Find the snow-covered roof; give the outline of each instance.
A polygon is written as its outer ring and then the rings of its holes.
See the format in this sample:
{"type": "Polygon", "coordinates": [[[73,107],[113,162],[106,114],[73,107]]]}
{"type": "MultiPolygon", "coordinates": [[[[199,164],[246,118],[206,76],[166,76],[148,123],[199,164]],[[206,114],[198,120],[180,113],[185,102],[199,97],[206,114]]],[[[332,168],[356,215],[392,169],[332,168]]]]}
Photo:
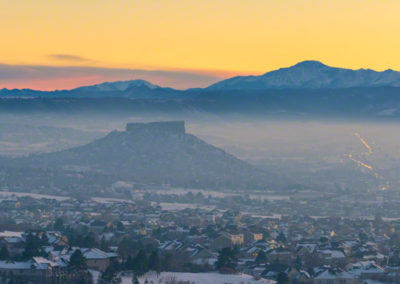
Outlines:
{"type": "Polygon", "coordinates": [[[332,258],[344,258],[345,256],[343,252],[339,250],[331,250],[327,249],[325,250],[321,250],[320,252],[324,254],[328,255],[332,258]]]}
{"type": "Polygon", "coordinates": [[[81,249],[81,250],[85,258],[89,260],[92,259],[106,259],[111,257],[115,257],[118,256],[114,253],[108,253],[96,248],[86,249],[81,249]]]}
{"type": "Polygon", "coordinates": [[[24,238],[20,237],[6,237],[5,236],[4,241],[10,244],[13,243],[13,244],[20,243],[24,242],[25,240],[24,238]]]}
{"type": "Polygon", "coordinates": [[[21,269],[31,269],[46,270],[50,268],[50,267],[54,267],[58,266],[58,264],[45,258],[41,257],[33,257],[33,258],[27,261],[0,261],[0,269],[6,269],[10,270],[21,269]]]}
{"type": "Polygon", "coordinates": [[[346,266],[346,268],[348,272],[354,275],[358,275],[358,276],[364,273],[370,273],[381,274],[385,273],[384,269],[378,265],[373,261],[362,261],[355,263],[351,263],[346,266]]]}
{"type": "Polygon", "coordinates": [[[0,261],[0,269],[31,269],[32,263],[32,261],[17,262],[11,261],[0,261]]]}
{"type": "Polygon", "coordinates": [[[344,271],[336,271],[328,269],[324,271],[314,278],[317,279],[354,279],[356,276],[344,271]]]}
{"type": "Polygon", "coordinates": [[[8,231],[2,231],[4,232],[0,232],[0,238],[4,238],[9,237],[7,238],[16,237],[22,237],[24,233],[24,232],[8,231]]]}

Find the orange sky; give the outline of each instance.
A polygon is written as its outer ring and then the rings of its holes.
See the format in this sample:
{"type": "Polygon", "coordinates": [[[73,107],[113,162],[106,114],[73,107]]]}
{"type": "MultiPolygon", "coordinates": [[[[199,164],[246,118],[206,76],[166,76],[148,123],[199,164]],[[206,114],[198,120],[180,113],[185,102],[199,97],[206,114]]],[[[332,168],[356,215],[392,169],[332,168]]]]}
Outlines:
{"type": "MultiPolygon", "coordinates": [[[[155,83],[165,84],[169,82],[181,88],[204,85],[233,74],[259,74],[281,67],[289,66],[306,59],[319,60],[329,65],[350,68],[395,69],[400,70],[400,19],[400,1],[396,0],[181,0],[68,0],[2,0],[0,12],[0,65],[5,66],[90,66],[98,68],[121,69],[178,71],[175,80],[164,80],[158,76],[155,83]],[[178,74],[184,71],[195,76],[187,87],[178,74]],[[198,82],[194,79],[197,74],[203,79],[198,82]]],[[[45,73],[39,78],[20,78],[16,75],[2,77],[7,68],[0,69],[0,87],[39,86],[44,89],[59,88],[92,83],[93,75],[82,74],[77,77],[65,77],[49,78],[45,73]]],[[[98,80],[132,79],[136,76],[120,76],[117,71],[113,76],[97,76],[98,80]]],[[[147,79],[153,78],[149,72],[147,79]]]]}

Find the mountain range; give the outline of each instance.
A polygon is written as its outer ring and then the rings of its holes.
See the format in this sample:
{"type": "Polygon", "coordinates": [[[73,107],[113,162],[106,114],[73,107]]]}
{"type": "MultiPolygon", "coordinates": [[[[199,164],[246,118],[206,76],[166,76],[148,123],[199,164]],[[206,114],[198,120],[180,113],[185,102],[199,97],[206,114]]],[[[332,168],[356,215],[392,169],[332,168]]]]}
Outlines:
{"type": "Polygon", "coordinates": [[[107,82],[90,86],[79,87],[71,90],[42,91],[27,89],[4,89],[0,90],[0,98],[14,98],[18,97],[23,98],[30,97],[37,98],[136,98],[151,99],[155,98],[172,99],[182,97],[183,93],[182,91],[169,88],[164,88],[150,83],[144,80],[131,80],[129,81],[125,81],[107,82]]]}
{"type": "Polygon", "coordinates": [[[385,86],[400,87],[400,73],[392,70],[388,70],[381,72],[368,69],[362,69],[356,70],[330,67],[318,61],[304,61],[288,68],[284,68],[266,73],[260,76],[241,76],[228,79],[212,85],[207,89],[218,90],[236,90],[288,88],[310,88],[314,89],[323,88],[342,88],[365,87],[374,87],[385,86]]]}
{"type": "Polygon", "coordinates": [[[98,112],[122,115],[170,114],[180,119],[196,114],[260,116],[319,117],[353,118],[362,119],[400,118],[400,72],[389,70],[379,72],[367,69],[354,70],[330,67],[317,61],[304,61],[293,66],[269,72],[259,76],[241,76],[221,81],[206,88],[179,90],[158,86],[143,80],[123,81],[107,83],[67,90],[45,92],[26,89],[0,90],[0,112],[5,113],[19,112],[28,113],[50,112],[85,113],[98,112]],[[33,100],[26,100],[26,98],[36,98],[33,100]]]}
{"type": "Polygon", "coordinates": [[[317,61],[303,61],[293,66],[272,71],[259,76],[240,76],[220,81],[206,88],[190,89],[184,91],[158,86],[144,80],[139,80],[107,82],[90,86],[79,87],[71,90],[41,91],[26,89],[4,89],[0,90],[0,97],[36,96],[41,97],[79,97],[92,98],[113,97],[136,98],[167,98],[186,97],[194,93],[198,94],[200,90],[204,91],[213,90],[256,90],[279,89],[328,89],[363,87],[380,87],[385,86],[396,87],[400,87],[400,72],[389,70],[380,72],[369,69],[362,69],[356,70],[332,67],[326,65],[317,61]]]}

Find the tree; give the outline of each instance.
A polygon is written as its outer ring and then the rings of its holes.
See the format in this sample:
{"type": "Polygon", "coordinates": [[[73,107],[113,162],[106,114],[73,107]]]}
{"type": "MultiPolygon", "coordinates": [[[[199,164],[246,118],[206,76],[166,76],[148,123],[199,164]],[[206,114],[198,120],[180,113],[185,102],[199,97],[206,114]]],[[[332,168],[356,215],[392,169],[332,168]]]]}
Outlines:
{"type": "Polygon", "coordinates": [[[399,258],[400,253],[399,250],[396,249],[392,254],[392,255],[389,260],[389,262],[388,260],[389,265],[394,266],[396,266],[400,264],[400,256],[399,258]]]}
{"type": "Polygon", "coordinates": [[[160,266],[160,261],[159,256],[157,251],[153,251],[149,257],[148,262],[148,269],[154,271],[156,271],[158,275],[160,272],[161,267],[160,266]]]}
{"type": "Polygon", "coordinates": [[[133,258],[130,256],[128,256],[128,257],[124,264],[124,268],[127,270],[129,270],[133,269],[134,264],[133,262],[133,258]]]}
{"type": "Polygon", "coordinates": [[[64,229],[64,223],[62,218],[57,218],[54,224],[54,230],[59,231],[63,231],[64,229]]]}
{"type": "Polygon", "coordinates": [[[137,252],[139,248],[140,247],[138,243],[126,237],[122,239],[118,246],[118,254],[124,259],[125,259],[129,256],[131,256],[135,255],[135,252],[137,252]]]}
{"type": "Polygon", "coordinates": [[[167,252],[163,258],[162,262],[161,267],[163,271],[171,271],[172,267],[172,257],[171,253],[167,252]]]}
{"type": "Polygon", "coordinates": [[[82,253],[81,250],[78,249],[74,251],[70,258],[70,260],[68,266],[70,269],[75,270],[85,270],[87,267],[86,259],[82,253]]]}
{"type": "Polygon", "coordinates": [[[267,258],[266,253],[262,250],[260,250],[256,257],[255,262],[258,264],[266,262],[267,258]]]}
{"type": "Polygon", "coordinates": [[[0,251],[0,260],[9,260],[10,256],[9,252],[6,246],[4,245],[3,245],[0,251]]]}
{"type": "Polygon", "coordinates": [[[118,221],[116,224],[117,230],[120,231],[125,231],[125,227],[121,221],[118,221]]]}
{"type": "Polygon", "coordinates": [[[277,241],[281,242],[281,243],[285,244],[287,240],[285,234],[283,232],[279,232],[281,233],[277,236],[277,241]]]}
{"type": "Polygon", "coordinates": [[[139,284],[139,281],[136,275],[135,274],[132,278],[132,284],[139,284]]]}
{"type": "Polygon", "coordinates": [[[154,238],[159,239],[161,239],[162,231],[160,227],[158,227],[154,229],[152,233],[154,238]]]}
{"type": "Polygon", "coordinates": [[[116,261],[112,261],[105,271],[102,275],[101,278],[109,283],[119,283],[117,277],[118,279],[117,274],[120,270],[120,266],[118,262],[116,261]]]}
{"type": "Polygon", "coordinates": [[[294,267],[298,270],[300,270],[302,267],[303,263],[301,258],[298,254],[295,261],[295,263],[294,267]]]}
{"type": "Polygon", "coordinates": [[[49,240],[47,235],[46,232],[43,232],[41,236],[40,241],[41,246],[45,246],[49,245],[49,240]]]}
{"type": "Polygon", "coordinates": [[[98,248],[99,246],[98,238],[97,237],[94,232],[89,232],[84,238],[82,241],[82,245],[81,246],[89,248],[98,248]]]}
{"type": "Polygon", "coordinates": [[[148,270],[148,261],[147,256],[144,250],[142,249],[141,249],[136,256],[133,261],[133,269],[138,275],[142,275],[146,273],[148,270]]]}
{"type": "Polygon", "coordinates": [[[211,238],[213,238],[219,235],[218,234],[218,233],[215,227],[216,226],[210,225],[208,225],[205,230],[206,235],[211,238]]]}
{"type": "Polygon", "coordinates": [[[361,243],[364,244],[368,241],[368,235],[364,232],[363,231],[359,233],[359,238],[361,243]]]}
{"type": "Polygon", "coordinates": [[[376,212],[375,217],[373,223],[373,224],[376,230],[378,228],[383,224],[384,224],[382,217],[382,216],[381,212],[377,211],[379,212],[376,212]]]}
{"type": "Polygon", "coordinates": [[[199,231],[197,227],[195,226],[194,226],[190,228],[189,234],[192,235],[198,235],[199,233],[199,231]]]}
{"type": "Polygon", "coordinates": [[[287,274],[283,272],[280,272],[277,277],[277,281],[279,284],[283,283],[281,284],[289,283],[289,280],[287,274]]]}
{"type": "Polygon", "coordinates": [[[219,269],[226,268],[235,269],[236,263],[236,252],[232,248],[226,247],[219,251],[218,259],[216,263],[216,268],[219,269]]]}
{"type": "Polygon", "coordinates": [[[23,253],[23,257],[26,259],[28,259],[35,256],[40,256],[41,254],[41,240],[36,236],[31,233],[29,233],[26,239],[26,243],[25,248],[23,253]]]}
{"type": "Polygon", "coordinates": [[[104,235],[101,239],[100,245],[100,249],[107,252],[108,250],[109,252],[109,242],[105,239],[104,235]]]}

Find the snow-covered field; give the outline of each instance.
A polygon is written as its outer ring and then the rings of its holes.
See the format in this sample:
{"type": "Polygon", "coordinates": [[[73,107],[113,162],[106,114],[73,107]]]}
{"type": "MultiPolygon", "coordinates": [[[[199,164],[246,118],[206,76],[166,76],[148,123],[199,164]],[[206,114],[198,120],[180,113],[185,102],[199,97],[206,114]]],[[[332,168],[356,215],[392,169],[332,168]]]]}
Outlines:
{"type": "MultiPolygon", "coordinates": [[[[178,284],[182,281],[192,284],[271,284],[276,283],[275,281],[265,280],[266,279],[258,280],[254,280],[252,276],[244,274],[233,275],[229,275],[216,273],[184,273],[166,272],[162,272],[158,277],[154,272],[150,272],[139,279],[139,283],[143,284],[147,281],[148,284],[163,284],[167,283],[174,284],[178,284]]],[[[132,277],[125,277],[121,280],[123,284],[132,284],[132,277]]]]}
{"type": "Polygon", "coordinates": [[[199,209],[211,211],[215,209],[215,206],[205,206],[192,203],[171,203],[161,202],[160,205],[162,209],[162,210],[171,211],[177,211],[187,209],[187,208],[192,209],[199,209]]]}

